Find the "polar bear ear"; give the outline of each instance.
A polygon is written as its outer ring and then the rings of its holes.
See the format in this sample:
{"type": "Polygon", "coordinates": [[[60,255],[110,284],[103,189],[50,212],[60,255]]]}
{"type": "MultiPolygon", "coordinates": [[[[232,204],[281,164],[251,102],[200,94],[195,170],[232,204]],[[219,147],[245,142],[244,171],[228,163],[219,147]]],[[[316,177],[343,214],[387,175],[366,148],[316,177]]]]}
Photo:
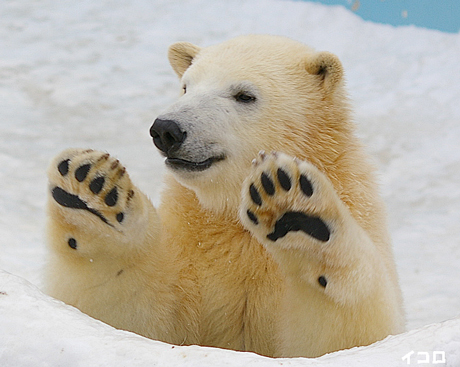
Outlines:
{"type": "Polygon", "coordinates": [[[168,58],[171,65],[176,74],[181,78],[184,73],[192,63],[192,62],[196,55],[200,52],[201,48],[197,46],[187,42],[179,42],[173,44],[169,47],[168,54],[168,58]]]}
{"type": "Polygon", "coordinates": [[[325,90],[326,94],[330,94],[334,92],[338,86],[342,83],[343,79],[343,68],[341,63],[337,56],[331,53],[327,52],[320,52],[313,55],[307,59],[305,65],[307,72],[314,75],[318,76],[325,90]]]}

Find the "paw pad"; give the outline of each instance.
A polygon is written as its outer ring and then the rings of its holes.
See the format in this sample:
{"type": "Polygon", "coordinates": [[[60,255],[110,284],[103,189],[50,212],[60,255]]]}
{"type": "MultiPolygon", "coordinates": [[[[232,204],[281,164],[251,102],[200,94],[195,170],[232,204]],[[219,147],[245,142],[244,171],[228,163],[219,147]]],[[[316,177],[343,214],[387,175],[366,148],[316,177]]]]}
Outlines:
{"type": "Polygon", "coordinates": [[[76,248],[77,250],[77,241],[73,238],[69,238],[68,243],[69,247],[75,250],[76,248]]]}
{"type": "Polygon", "coordinates": [[[65,207],[77,209],[83,209],[87,210],[88,207],[87,207],[86,203],[82,200],[76,195],[71,194],[59,187],[55,187],[52,191],[52,195],[55,201],[59,204],[65,207]]]}
{"type": "Polygon", "coordinates": [[[88,174],[91,167],[91,165],[90,164],[86,164],[81,166],[75,171],[75,177],[78,182],[83,182],[86,178],[88,174]]]}
{"type": "Polygon", "coordinates": [[[318,283],[324,288],[326,288],[327,284],[327,278],[326,280],[325,276],[320,276],[318,279],[318,283]]]}
{"type": "Polygon", "coordinates": [[[279,182],[281,186],[285,191],[289,191],[291,189],[292,183],[291,185],[291,180],[289,176],[285,171],[280,168],[278,168],[277,173],[277,177],[279,182]]]}
{"type": "Polygon", "coordinates": [[[249,190],[251,198],[255,204],[256,204],[260,206],[262,205],[262,200],[258,191],[254,185],[255,184],[251,184],[249,190]]]}
{"type": "Polygon", "coordinates": [[[69,168],[69,159],[68,159],[61,161],[58,165],[58,170],[62,176],[66,176],[68,174],[69,168]]]}
{"type": "Polygon", "coordinates": [[[289,231],[301,231],[318,240],[326,243],[330,237],[330,232],[327,226],[319,217],[311,216],[301,212],[286,212],[280,219],[276,221],[273,232],[267,235],[267,238],[274,241],[285,236],[289,231]]]}
{"type": "Polygon", "coordinates": [[[300,175],[299,184],[302,191],[306,196],[311,197],[313,194],[313,188],[311,183],[304,174],[300,175]]]}
{"type": "Polygon", "coordinates": [[[105,178],[103,176],[99,176],[92,180],[92,181],[89,186],[90,189],[92,193],[97,194],[99,194],[101,191],[103,187],[105,182],[105,178]]]}
{"type": "Polygon", "coordinates": [[[116,187],[115,187],[106,195],[105,200],[106,205],[110,206],[111,207],[116,205],[118,198],[118,191],[116,187]]]}
{"type": "Polygon", "coordinates": [[[261,182],[264,189],[268,195],[273,196],[275,193],[275,187],[273,182],[269,176],[269,175],[264,172],[263,172],[261,176],[261,182]]]}
{"type": "Polygon", "coordinates": [[[256,225],[258,224],[258,220],[256,216],[253,212],[248,209],[247,211],[247,215],[250,220],[256,225]]]}

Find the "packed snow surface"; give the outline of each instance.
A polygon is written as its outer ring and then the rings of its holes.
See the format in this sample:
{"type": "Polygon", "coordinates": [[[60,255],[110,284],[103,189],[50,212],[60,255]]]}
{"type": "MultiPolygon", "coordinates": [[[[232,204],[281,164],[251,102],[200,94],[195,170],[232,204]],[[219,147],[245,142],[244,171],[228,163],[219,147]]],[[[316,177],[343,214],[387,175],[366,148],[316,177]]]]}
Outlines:
{"type": "Polygon", "coordinates": [[[0,268],[6,272],[0,272],[0,366],[85,366],[100,365],[275,366],[398,366],[428,361],[434,365],[460,366],[460,35],[412,27],[397,28],[366,22],[342,8],[304,2],[257,0],[205,0],[59,1],[5,0],[0,3],[1,24],[0,36],[0,268]],[[178,96],[179,84],[167,61],[166,55],[168,44],[183,40],[206,46],[246,33],[266,33],[284,35],[338,55],[344,64],[359,134],[379,168],[382,194],[387,204],[389,220],[407,315],[408,332],[368,347],[335,353],[318,359],[271,360],[251,354],[196,347],[174,347],[111,328],[43,295],[39,290],[46,252],[44,234],[47,164],[53,156],[67,147],[85,147],[108,151],[119,158],[128,169],[135,183],[158,204],[162,183],[163,161],[150,140],[148,130],[154,118],[178,96]]]}

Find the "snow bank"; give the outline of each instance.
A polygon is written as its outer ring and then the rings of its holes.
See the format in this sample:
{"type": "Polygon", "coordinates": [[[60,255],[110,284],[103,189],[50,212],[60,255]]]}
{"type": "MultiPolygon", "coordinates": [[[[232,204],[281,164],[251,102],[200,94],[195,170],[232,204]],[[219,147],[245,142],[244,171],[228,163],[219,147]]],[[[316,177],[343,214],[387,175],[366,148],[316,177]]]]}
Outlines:
{"type": "Polygon", "coordinates": [[[407,359],[402,359],[409,354],[411,362],[424,361],[428,358],[432,365],[460,366],[460,319],[453,320],[429,326],[401,335],[389,337],[385,340],[368,347],[362,347],[330,354],[317,359],[272,359],[253,354],[193,346],[182,347],[173,346],[144,338],[132,333],[118,330],[91,318],[72,307],[68,306],[45,295],[29,282],[5,272],[0,272],[0,330],[9,331],[1,334],[0,353],[0,365],[5,366],[37,367],[42,366],[132,366],[222,366],[265,366],[325,366],[382,367],[407,365],[407,359]]]}

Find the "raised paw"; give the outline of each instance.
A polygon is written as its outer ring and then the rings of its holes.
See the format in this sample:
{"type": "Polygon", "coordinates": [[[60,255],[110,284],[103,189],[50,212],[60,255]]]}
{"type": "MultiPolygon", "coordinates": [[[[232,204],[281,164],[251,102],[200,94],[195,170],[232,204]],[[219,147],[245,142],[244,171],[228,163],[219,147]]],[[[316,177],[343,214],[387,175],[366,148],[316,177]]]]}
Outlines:
{"type": "Polygon", "coordinates": [[[55,158],[48,171],[51,196],[55,203],[63,208],[72,209],[65,216],[70,223],[72,215],[76,214],[89,213],[91,218],[96,218],[105,225],[115,228],[120,229],[126,219],[126,215],[135,192],[125,168],[117,160],[106,153],[90,150],[81,150],[74,149],[65,151],[55,158]]]}
{"type": "MultiPolygon", "coordinates": [[[[299,240],[311,239],[321,243],[328,242],[332,235],[332,223],[335,219],[330,216],[328,192],[332,189],[325,176],[312,165],[281,153],[266,154],[261,152],[258,158],[253,161],[253,170],[243,185],[242,204],[240,211],[240,217],[243,223],[249,229],[264,243],[274,243],[290,247],[295,246],[294,242],[287,240],[289,232],[297,232],[303,236],[299,240]],[[286,237],[286,241],[280,241],[286,237]]],[[[290,236],[290,240],[294,238],[290,236]]]]}

